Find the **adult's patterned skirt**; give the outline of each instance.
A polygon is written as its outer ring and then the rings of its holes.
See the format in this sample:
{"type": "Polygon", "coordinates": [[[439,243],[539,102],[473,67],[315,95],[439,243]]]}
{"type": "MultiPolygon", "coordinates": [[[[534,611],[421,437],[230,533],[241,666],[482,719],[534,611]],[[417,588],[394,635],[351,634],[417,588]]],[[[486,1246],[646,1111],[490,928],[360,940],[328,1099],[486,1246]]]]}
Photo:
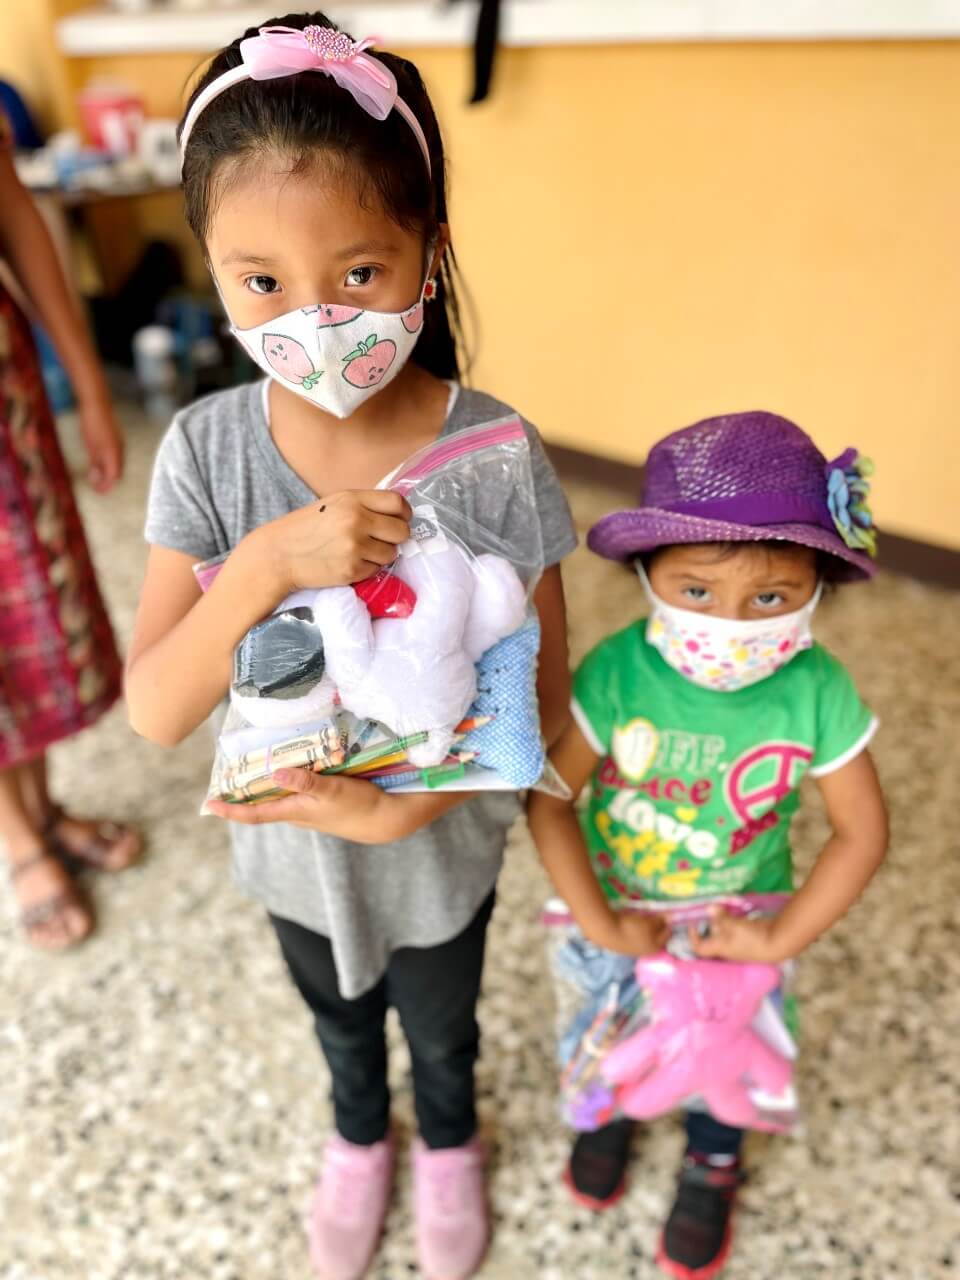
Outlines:
{"type": "Polygon", "coordinates": [[[112,630],[100,593],[43,384],[28,324],[10,295],[0,287],[0,770],[37,758],[48,746],[94,723],[117,699],[121,690],[121,666],[112,630]]]}

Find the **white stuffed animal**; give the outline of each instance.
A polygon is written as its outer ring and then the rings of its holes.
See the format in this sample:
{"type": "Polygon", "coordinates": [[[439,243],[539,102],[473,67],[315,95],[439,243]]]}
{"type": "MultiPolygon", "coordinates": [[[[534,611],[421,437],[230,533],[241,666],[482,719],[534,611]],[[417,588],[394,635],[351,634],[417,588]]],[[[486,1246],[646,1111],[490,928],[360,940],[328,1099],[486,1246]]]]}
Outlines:
{"type": "Polygon", "coordinates": [[[439,763],[446,756],[458,725],[477,695],[475,662],[491,647],[522,624],[526,609],[526,591],[509,561],[489,554],[472,558],[446,540],[439,549],[421,550],[413,543],[406,544],[393,569],[416,593],[416,605],[409,617],[372,620],[362,602],[350,588],[319,591],[313,603],[314,617],[324,637],[327,671],[338,691],[342,705],[356,716],[381,721],[402,737],[426,730],[429,740],[409,750],[410,761],[423,768],[439,763]]]}

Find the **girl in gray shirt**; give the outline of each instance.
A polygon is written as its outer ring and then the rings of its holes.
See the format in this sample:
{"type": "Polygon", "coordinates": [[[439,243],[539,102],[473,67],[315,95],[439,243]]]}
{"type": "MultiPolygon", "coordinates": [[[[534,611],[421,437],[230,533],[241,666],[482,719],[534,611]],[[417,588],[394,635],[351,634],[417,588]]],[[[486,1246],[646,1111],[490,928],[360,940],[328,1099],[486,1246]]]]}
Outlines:
{"type": "MultiPolygon", "coordinates": [[[[151,550],[128,666],[128,698],[133,726],[151,740],[174,746],[213,711],[228,690],[233,650],[246,631],[294,589],[349,584],[390,563],[409,532],[407,503],[374,484],[417,449],[442,435],[500,418],[512,411],[487,395],[460,388],[455,264],[447,219],[443,147],[431,104],[415,66],[393,55],[367,53],[318,14],[252,33],[217,54],[197,87],[180,131],[187,212],[239,340],[269,379],[215,395],[179,414],[160,447],[145,528],[151,550]],[[201,597],[191,567],[223,552],[230,554],[209,592],[201,597]]],[[[311,1252],[322,1274],[342,1280],[363,1275],[376,1248],[393,1178],[383,1017],[389,1004],[397,1007],[411,1051],[420,1137],[413,1149],[418,1247],[425,1275],[452,1277],[473,1274],[489,1235],[474,1106],[473,1070],[478,1050],[476,1012],[485,934],[507,831],[518,811],[517,797],[502,793],[389,795],[360,780],[297,773],[285,783],[293,795],[263,805],[230,807],[236,879],[267,908],[293,978],[311,1010],[332,1077],[336,1132],[328,1142],[311,1221],[311,1252]]],[[[563,725],[568,699],[565,617],[559,562],[576,544],[567,504],[534,428],[527,424],[546,570],[534,594],[543,636],[538,683],[544,732],[549,741],[563,725]]],[[[501,500],[500,538],[529,540],[501,500]]],[[[485,494],[468,494],[471,517],[483,524],[485,494]]]]}

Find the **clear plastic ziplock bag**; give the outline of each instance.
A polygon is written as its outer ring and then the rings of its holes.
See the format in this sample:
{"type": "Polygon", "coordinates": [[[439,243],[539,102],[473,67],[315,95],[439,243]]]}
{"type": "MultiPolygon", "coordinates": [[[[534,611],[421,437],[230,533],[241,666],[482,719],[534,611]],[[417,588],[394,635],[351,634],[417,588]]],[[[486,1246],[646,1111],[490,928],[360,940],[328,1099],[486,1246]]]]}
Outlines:
{"type": "MultiPolygon", "coordinates": [[[[442,437],[410,458],[380,484],[404,495],[412,508],[411,535],[394,564],[361,584],[299,592],[281,602],[272,615],[250,630],[236,651],[229,707],[220,735],[208,794],[239,804],[282,795],[271,778],[275,768],[294,767],[365,777],[385,789],[416,791],[444,786],[460,790],[563,789],[548,769],[539,722],[536,682],[540,632],[531,597],[543,570],[543,548],[528,441],[521,419],[511,416],[442,437]]],[[[195,567],[199,583],[206,591],[226,556],[195,567]]]]}
{"type": "Polygon", "coordinates": [[[789,1132],[797,1123],[797,1100],[793,1082],[795,1010],[790,992],[793,965],[742,964],[694,957],[688,928],[708,928],[710,907],[720,905],[731,913],[754,917],[776,914],[789,895],[769,894],[692,901],[631,903],[623,908],[665,914],[672,931],[665,950],[639,959],[606,951],[588,942],[561,901],[551,900],[543,910],[556,997],[557,1047],[563,1119],[574,1130],[591,1131],[619,1118],[649,1119],[678,1108],[707,1111],[726,1124],[775,1132],[789,1132]]]}

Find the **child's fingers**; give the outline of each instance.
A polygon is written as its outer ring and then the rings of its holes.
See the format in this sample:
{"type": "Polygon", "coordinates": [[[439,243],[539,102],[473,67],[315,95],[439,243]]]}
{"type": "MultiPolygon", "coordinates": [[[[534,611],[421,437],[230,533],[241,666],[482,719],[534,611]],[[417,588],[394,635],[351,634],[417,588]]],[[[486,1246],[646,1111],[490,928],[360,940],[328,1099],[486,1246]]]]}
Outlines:
{"type": "Polygon", "coordinates": [[[368,803],[382,795],[368,779],[338,775],[331,776],[304,768],[276,770],[272,776],[275,782],[285,790],[330,805],[336,804],[356,810],[368,807],[368,803]]]}
{"type": "Polygon", "coordinates": [[[634,945],[634,953],[638,955],[650,954],[664,948],[669,938],[669,928],[662,919],[654,919],[638,918],[632,940],[634,945]]]}
{"type": "Polygon", "coordinates": [[[722,941],[712,935],[704,937],[699,934],[692,928],[689,935],[692,948],[695,954],[701,958],[722,958],[724,947],[722,941]]]}
{"type": "Polygon", "coordinates": [[[367,537],[358,545],[357,550],[363,559],[369,563],[371,574],[376,572],[381,568],[387,567],[395,563],[397,558],[397,547],[392,543],[372,537],[367,537]]]}
{"type": "Polygon", "coordinates": [[[702,935],[693,925],[689,930],[689,939],[696,955],[703,958],[724,958],[735,941],[736,933],[736,920],[720,908],[712,910],[709,933],[702,935]]]}
{"type": "Polygon", "coordinates": [[[273,778],[277,785],[292,794],[277,799],[254,804],[234,804],[212,799],[207,805],[211,813],[241,825],[260,825],[278,822],[316,822],[323,816],[327,804],[338,799],[352,780],[324,777],[305,769],[287,769],[275,771],[273,778]]]}
{"type": "Polygon", "coordinates": [[[412,510],[405,498],[394,490],[386,489],[358,491],[355,495],[367,510],[396,517],[405,522],[409,522],[412,516],[412,510]]]}
{"type": "Polygon", "coordinates": [[[290,792],[303,794],[312,792],[316,789],[314,783],[318,779],[318,775],[308,769],[279,769],[274,771],[272,776],[277,785],[290,792]]]}
{"type": "Polygon", "coordinates": [[[712,959],[733,960],[741,958],[734,939],[705,938],[707,939],[700,939],[698,944],[693,945],[695,953],[699,958],[712,959]]]}
{"type": "Polygon", "coordinates": [[[384,543],[399,545],[407,541],[410,537],[410,527],[407,521],[399,517],[373,513],[368,521],[367,532],[369,537],[384,543]]]}
{"type": "Polygon", "coordinates": [[[230,803],[217,799],[208,801],[207,808],[211,813],[228,821],[242,825],[260,825],[278,822],[294,822],[302,817],[303,802],[299,796],[292,795],[256,804],[244,804],[230,803]]]}
{"type": "Polygon", "coordinates": [[[363,780],[336,776],[325,776],[307,769],[285,769],[274,772],[273,778],[279,786],[293,794],[287,798],[301,800],[298,811],[302,817],[315,816],[336,806],[352,802],[358,809],[366,797],[371,784],[363,780]]]}

